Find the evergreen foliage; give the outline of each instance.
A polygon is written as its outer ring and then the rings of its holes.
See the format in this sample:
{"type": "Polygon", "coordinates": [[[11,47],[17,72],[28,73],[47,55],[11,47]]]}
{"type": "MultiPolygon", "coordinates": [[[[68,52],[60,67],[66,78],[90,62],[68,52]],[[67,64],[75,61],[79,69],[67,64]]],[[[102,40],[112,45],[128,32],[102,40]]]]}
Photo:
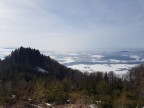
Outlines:
{"type": "Polygon", "coordinates": [[[142,108],[144,105],[144,65],[142,65],[132,68],[127,74],[122,77],[116,76],[114,72],[105,73],[99,72],[93,73],[87,74],[89,73],[82,73],[77,70],[74,70],[67,68],[56,61],[47,56],[42,55],[38,50],[27,48],[20,47],[14,51],[8,56],[3,60],[0,61],[0,104],[8,107],[22,102],[26,104],[30,103],[45,103],[43,102],[58,104],[73,104],[77,103],[88,104],[96,104],[100,108],[142,108]],[[44,73],[39,71],[38,68],[41,68],[47,71],[44,73]]]}

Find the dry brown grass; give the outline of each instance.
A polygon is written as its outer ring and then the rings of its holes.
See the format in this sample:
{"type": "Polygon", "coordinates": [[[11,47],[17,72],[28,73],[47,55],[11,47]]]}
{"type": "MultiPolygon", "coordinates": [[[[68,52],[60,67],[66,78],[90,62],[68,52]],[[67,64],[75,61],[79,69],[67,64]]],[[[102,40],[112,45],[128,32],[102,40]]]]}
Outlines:
{"type": "Polygon", "coordinates": [[[62,105],[54,106],[51,108],[89,108],[85,105],[77,104],[79,105],[62,105]]]}
{"type": "Polygon", "coordinates": [[[4,107],[0,105],[0,108],[4,108],[4,107]]]}

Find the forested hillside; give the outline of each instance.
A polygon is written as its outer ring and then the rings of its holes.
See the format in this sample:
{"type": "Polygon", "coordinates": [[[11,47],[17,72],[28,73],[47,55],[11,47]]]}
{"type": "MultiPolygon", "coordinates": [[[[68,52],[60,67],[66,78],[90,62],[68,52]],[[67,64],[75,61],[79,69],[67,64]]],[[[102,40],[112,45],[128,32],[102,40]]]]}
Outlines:
{"type": "Polygon", "coordinates": [[[128,73],[120,77],[113,72],[106,73],[98,72],[89,74],[87,73],[82,73],[77,70],[73,70],[62,65],[48,56],[41,54],[38,50],[29,48],[20,47],[14,51],[8,56],[4,60],[0,60],[0,105],[5,106],[9,108],[13,107],[20,108],[36,108],[36,104],[44,108],[50,107],[51,104],[53,108],[57,105],[79,105],[78,108],[88,108],[92,105],[99,108],[142,108],[144,105],[144,64],[131,69],[128,73]]]}

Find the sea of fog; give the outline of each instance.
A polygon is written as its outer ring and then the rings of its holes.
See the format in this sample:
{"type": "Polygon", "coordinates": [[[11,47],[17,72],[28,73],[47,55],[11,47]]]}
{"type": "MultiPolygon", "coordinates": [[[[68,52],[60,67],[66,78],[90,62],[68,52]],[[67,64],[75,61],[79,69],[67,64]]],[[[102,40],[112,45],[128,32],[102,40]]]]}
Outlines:
{"type": "MultiPolygon", "coordinates": [[[[101,72],[108,72],[112,71],[116,73],[117,74],[123,74],[127,72],[128,72],[128,70],[137,65],[142,64],[143,64],[144,60],[144,49],[95,49],[97,50],[89,51],[79,51],[67,52],[49,51],[40,51],[45,55],[49,56],[52,58],[56,60],[60,63],[70,68],[77,69],[83,72],[90,72],[88,73],[100,71],[101,72]]],[[[9,55],[14,48],[0,48],[0,57],[2,60],[6,57],[5,56],[9,55]]]]}

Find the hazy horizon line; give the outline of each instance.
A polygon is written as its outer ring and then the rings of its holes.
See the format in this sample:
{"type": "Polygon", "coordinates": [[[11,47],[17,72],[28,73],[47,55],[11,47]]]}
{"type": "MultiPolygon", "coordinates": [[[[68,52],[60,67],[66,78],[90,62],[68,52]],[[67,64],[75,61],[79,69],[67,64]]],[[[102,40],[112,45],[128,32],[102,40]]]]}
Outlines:
{"type": "MultiPolygon", "coordinates": [[[[131,48],[83,48],[79,49],[81,48],[71,49],[65,49],[63,50],[64,49],[60,50],[52,49],[54,50],[46,48],[44,49],[33,47],[27,46],[29,47],[25,46],[21,46],[25,48],[32,48],[37,49],[41,51],[50,51],[59,52],[66,51],[64,52],[78,51],[90,51],[103,50],[114,50],[119,51],[123,50],[121,51],[126,50],[144,50],[144,48],[133,48],[135,47],[131,48]]],[[[0,46],[0,48],[5,49],[16,49],[21,47],[20,45],[19,47],[17,46],[8,47],[10,46],[5,47],[1,46],[0,46]]]]}

